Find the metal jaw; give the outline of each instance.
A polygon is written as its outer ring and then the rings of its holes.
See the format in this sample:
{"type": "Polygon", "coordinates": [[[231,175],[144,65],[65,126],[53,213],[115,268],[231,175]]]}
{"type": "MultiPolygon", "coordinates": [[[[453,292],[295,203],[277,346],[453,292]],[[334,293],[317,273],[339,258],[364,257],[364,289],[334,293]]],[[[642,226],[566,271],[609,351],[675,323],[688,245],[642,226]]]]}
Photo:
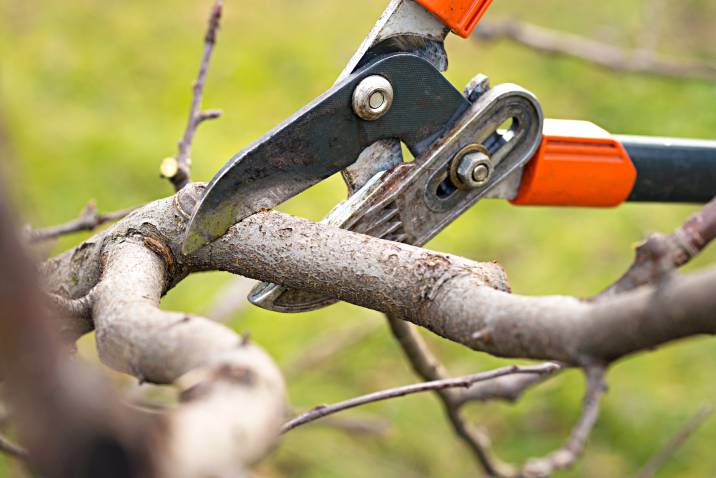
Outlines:
{"type": "MultiPolygon", "coordinates": [[[[351,197],[339,205],[324,219],[323,223],[392,241],[423,245],[472,205],[502,187],[500,194],[512,195],[515,176],[536,151],[540,144],[543,119],[541,107],[533,95],[517,85],[502,84],[484,92],[440,139],[436,141],[413,162],[376,175],[351,197]],[[464,151],[476,146],[487,152],[492,172],[482,185],[471,188],[458,188],[450,178],[451,165],[464,159],[464,151]],[[500,126],[511,119],[512,123],[508,130],[499,130],[500,126]]],[[[272,284],[263,283],[254,288],[248,299],[257,306],[281,312],[303,312],[330,304],[336,301],[318,294],[290,289],[272,284]]]]}

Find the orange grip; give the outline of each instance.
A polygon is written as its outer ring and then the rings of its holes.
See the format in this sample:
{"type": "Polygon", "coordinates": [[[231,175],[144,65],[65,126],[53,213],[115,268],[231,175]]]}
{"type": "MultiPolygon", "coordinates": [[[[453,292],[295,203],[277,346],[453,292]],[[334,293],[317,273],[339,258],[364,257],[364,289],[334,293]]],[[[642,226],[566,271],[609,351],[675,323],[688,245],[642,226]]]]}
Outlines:
{"type": "Polygon", "coordinates": [[[607,132],[594,124],[582,121],[545,120],[544,136],[539,150],[525,168],[518,195],[511,203],[519,205],[535,205],[609,207],[619,205],[627,199],[631,192],[635,183],[637,174],[636,169],[624,147],[607,132]]]}
{"type": "Polygon", "coordinates": [[[465,38],[470,35],[483,15],[489,7],[493,0],[415,0],[420,4],[436,16],[455,33],[465,38]]]}

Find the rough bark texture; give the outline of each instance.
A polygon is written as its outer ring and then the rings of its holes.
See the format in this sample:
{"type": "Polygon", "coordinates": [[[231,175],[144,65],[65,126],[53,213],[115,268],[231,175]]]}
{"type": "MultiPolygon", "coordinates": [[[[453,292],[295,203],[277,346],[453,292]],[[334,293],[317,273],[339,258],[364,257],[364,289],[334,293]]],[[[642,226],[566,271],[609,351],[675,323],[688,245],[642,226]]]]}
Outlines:
{"type": "Polygon", "coordinates": [[[145,380],[161,384],[178,384],[181,392],[181,405],[166,414],[166,453],[163,462],[165,476],[205,477],[210,476],[226,476],[256,462],[272,449],[276,442],[285,413],[285,388],[280,371],[263,351],[226,327],[206,319],[185,314],[161,311],[158,307],[161,295],[166,285],[167,265],[162,257],[145,245],[145,237],[131,236],[117,240],[106,252],[104,272],[97,288],[93,311],[99,355],[107,365],[145,380]]]}
{"type": "Polygon", "coordinates": [[[401,316],[450,340],[499,356],[553,360],[578,365],[606,362],[686,336],[716,332],[716,295],[710,293],[716,285],[716,269],[674,278],[655,287],[646,286],[592,304],[570,297],[527,297],[510,294],[505,274],[497,264],[476,262],[411,246],[389,242],[314,223],[273,211],[255,214],[233,227],[226,235],[189,257],[182,257],[179,252],[187,216],[203,186],[193,184],[174,197],[158,201],[135,212],[103,234],[47,263],[45,269],[52,292],[74,299],[85,296],[99,280],[102,252],[109,243],[123,237],[134,236],[161,254],[167,269],[166,286],[167,290],[192,271],[221,270],[311,291],[319,291],[358,305],[401,316]]]}

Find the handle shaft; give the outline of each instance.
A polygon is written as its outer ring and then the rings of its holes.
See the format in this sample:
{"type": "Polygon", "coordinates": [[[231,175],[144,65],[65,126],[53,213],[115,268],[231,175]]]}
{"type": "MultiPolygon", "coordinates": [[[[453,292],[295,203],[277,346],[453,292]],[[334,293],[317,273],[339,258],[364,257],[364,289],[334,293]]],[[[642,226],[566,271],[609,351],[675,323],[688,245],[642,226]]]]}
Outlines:
{"type": "Polygon", "coordinates": [[[697,203],[706,203],[716,196],[716,141],[632,136],[614,136],[624,146],[637,171],[636,181],[627,201],[697,203]]]}

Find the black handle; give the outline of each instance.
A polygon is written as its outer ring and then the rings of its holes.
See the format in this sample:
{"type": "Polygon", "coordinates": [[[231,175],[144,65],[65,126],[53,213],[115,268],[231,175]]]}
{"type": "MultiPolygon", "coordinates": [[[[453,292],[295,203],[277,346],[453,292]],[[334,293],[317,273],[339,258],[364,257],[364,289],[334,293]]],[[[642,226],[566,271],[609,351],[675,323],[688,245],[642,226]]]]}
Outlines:
{"type": "Polygon", "coordinates": [[[637,169],[637,180],[627,201],[699,203],[706,203],[716,196],[716,141],[630,136],[615,136],[617,140],[622,143],[637,169]]]}

